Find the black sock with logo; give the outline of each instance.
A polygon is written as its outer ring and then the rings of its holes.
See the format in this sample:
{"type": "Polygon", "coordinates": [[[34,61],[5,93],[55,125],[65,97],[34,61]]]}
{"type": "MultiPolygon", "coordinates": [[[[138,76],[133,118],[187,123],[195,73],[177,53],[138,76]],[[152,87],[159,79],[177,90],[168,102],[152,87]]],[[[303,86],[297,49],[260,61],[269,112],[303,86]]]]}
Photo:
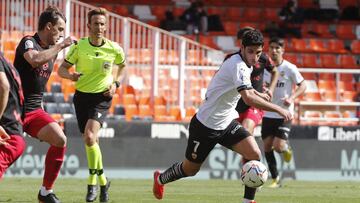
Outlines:
{"type": "Polygon", "coordinates": [[[179,162],[172,165],[172,166],[162,173],[160,174],[159,179],[160,183],[163,184],[164,184],[175,181],[182,178],[187,177],[187,176],[184,172],[182,168],[182,162],[179,162]]]}
{"type": "Polygon", "coordinates": [[[270,173],[271,173],[271,177],[274,179],[279,175],[278,172],[276,165],[276,160],[274,155],[274,151],[272,150],[269,152],[265,152],[266,161],[267,161],[270,173]]]}

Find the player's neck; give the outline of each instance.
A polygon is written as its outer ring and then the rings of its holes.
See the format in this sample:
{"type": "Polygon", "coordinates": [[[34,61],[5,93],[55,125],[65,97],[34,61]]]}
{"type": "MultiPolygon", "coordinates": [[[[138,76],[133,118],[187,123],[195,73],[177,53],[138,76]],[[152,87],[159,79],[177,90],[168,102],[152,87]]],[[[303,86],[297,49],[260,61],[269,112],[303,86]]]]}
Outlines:
{"type": "Polygon", "coordinates": [[[277,66],[281,65],[284,59],[283,58],[279,58],[279,59],[274,61],[275,65],[277,66]]]}
{"type": "Polygon", "coordinates": [[[44,48],[49,46],[49,42],[48,44],[47,39],[46,33],[45,33],[42,31],[38,31],[37,33],[40,39],[40,43],[41,47],[42,47],[44,48]]]}
{"type": "Polygon", "coordinates": [[[91,45],[96,46],[101,46],[103,44],[104,40],[101,36],[101,38],[95,37],[89,37],[89,43],[90,41],[91,45]]]}

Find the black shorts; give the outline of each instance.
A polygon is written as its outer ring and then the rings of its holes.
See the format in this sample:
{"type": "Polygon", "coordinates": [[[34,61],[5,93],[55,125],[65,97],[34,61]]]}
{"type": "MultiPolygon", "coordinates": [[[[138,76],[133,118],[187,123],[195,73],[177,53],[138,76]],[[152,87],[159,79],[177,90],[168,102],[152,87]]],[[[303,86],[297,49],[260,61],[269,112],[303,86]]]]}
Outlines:
{"type": "Polygon", "coordinates": [[[73,98],[73,102],[75,107],[75,110],[79,128],[81,133],[84,133],[85,128],[86,124],[89,119],[92,119],[97,121],[102,125],[109,109],[111,105],[111,102],[112,98],[110,97],[104,96],[103,93],[85,93],[78,91],[76,91],[73,98]]]}
{"type": "Polygon", "coordinates": [[[189,128],[189,137],[185,156],[189,160],[193,162],[200,163],[204,162],[210,152],[215,146],[218,143],[230,149],[236,144],[245,138],[251,136],[249,132],[239,124],[238,120],[233,120],[226,129],[222,130],[214,130],[209,128],[205,126],[197,119],[195,114],[191,120],[189,128]]]}
{"type": "Polygon", "coordinates": [[[284,123],[284,119],[270,118],[268,118],[264,117],[262,121],[262,126],[261,133],[262,139],[264,139],[270,136],[277,137],[285,140],[289,140],[288,139],[291,129],[291,121],[285,122],[284,123]]]}

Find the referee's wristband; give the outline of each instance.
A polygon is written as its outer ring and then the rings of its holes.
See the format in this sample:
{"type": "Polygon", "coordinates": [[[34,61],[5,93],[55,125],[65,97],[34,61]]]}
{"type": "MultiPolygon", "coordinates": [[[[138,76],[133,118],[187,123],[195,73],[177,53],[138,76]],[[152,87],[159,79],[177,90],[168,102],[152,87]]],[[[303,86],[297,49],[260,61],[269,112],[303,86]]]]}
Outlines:
{"type": "Polygon", "coordinates": [[[116,85],[116,88],[119,88],[120,87],[120,83],[121,82],[117,81],[112,82],[116,85]]]}

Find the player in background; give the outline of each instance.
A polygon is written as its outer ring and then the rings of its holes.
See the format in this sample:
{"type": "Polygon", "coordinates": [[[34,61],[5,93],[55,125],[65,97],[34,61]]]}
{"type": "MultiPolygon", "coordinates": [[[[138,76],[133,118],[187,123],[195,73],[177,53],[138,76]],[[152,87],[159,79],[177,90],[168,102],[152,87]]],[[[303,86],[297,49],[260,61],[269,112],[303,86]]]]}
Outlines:
{"type": "MultiPolygon", "coordinates": [[[[306,85],[302,76],[295,65],[284,59],[283,56],[285,50],[284,45],[284,40],[279,38],[272,38],[269,42],[269,54],[279,72],[279,76],[273,96],[272,101],[275,104],[292,113],[294,113],[294,100],[305,92],[306,88],[306,85]],[[293,90],[294,85],[298,86],[293,90]]],[[[283,154],[284,160],[286,162],[290,162],[293,154],[288,142],[288,137],[290,133],[291,125],[291,121],[283,119],[281,115],[275,112],[270,112],[266,111],[262,123],[262,129],[261,133],[264,144],[264,152],[273,181],[269,187],[276,188],[280,186],[280,180],[276,165],[276,160],[274,154],[274,150],[283,154]]],[[[265,73],[265,81],[268,81],[269,76],[265,73]]]]}
{"type": "Polygon", "coordinates": [[[18,73],[14,67],[9,63],[7,62],[2,53],[0,53],[0,181],[5,172],[17,159],[23,152],[26,146],[25,142],[23,138],[23,133],[22,120],[24,100],[21,83],[18,73]]]}
{"type": "MultiPolygon", "coordinates": [[[[266,53],[262,52],[258,62],[253,66],[253,70],[251,74],[251,80],[252,86],[257,92],[259,96],[269,101],[270,101],[274,91],[278,77],[278,72],[276,68],[274,68],[274,64],[270,57],[266,53]],[[271,80],[269,88],[265,90],[265,94],[263,92],[264,87],[263,82],[264,69],[271,73],[271,80]]],[[[238,120],[245,129],[247,129],[253,136],[254,129],[261,121],[264,114],[264,111],[256,107],[247,105],[241,97],[235,108],[239,114],[238,120]]],[[[242,43],[242,37],[244,33],[250,30],[255,30],[251,27],[244,27],[238,31],[237,36],[237,41],[239,48],[242,43]]]]}
{"type": "Polygon", "coordinates": [[[50,5],[46,10],[41,13],[38,22],[38,31],[32,36],[26,36],[22,38],[16,49],[14,65],[20,75],[23,87],[25,100],[25,108],[24,131],[32,137],[36,138],[49,144],[50,146],[46,155],[44,176],[42,185],[38,194],[39,201],[49,203],[60,202],[53,192],[53,187],[62,165],[66,149],[66,137],[58,123],[47,113],[42,109],[42,97],[48,80],[53,69],[54,63],[59,52],[72,44],[73,40],[69,37],[58,43],[60,39],[64,37],[64,32],[66,19],[59,9],[50,5]]]}
{"type": "Polygon", "coordinates": [[[107,25],[107,11],[103,8],[98,8],[88,12],[88,19],[89,37],[81,38],[78,42],[71,47],[64,61],[59,68],[58,73],[61,77],[75,81],[76,92],[73,99],[79,128],[84,140],[89,170],[89,174],[86,198],[86,202],[92,202],[96,200],[97,196],[97,180],[99,177],[100,191],[100,202],[107,202],[109,199],[108,191],[110,184],[105,175],[103,168],[102,156],[99,144],[98,133],[111,105],[112,98],[120,84],[120,79],[121,73],[125,65],[125,55],[122,48],[115,42],[109,40],[104,37],[107,25]],[[70,73],[68,69],[74,65],[76,66],[76,72],[70,73]]]}
{"type": "MultiPolygon", "coordinates": [[[[240,97],[241,96],[248,105],[255,106],[266,110],[278,112],[287,121],[292,119],[292,115],[286,110],[265,100],[257,95],[251,85],[250,76],[253,67],[258,61],[262,51],[264,42],[262,34],[255,29],[245,33],[240,53],[233,55],[224,61],[217,73],[213,77],[208,87],[204,102],[200,106],[198,111],[191,120],[189,128],[189,137],[185,156],[187,157],[181,162],[176,163],[162,173],[154,171],[153,195],[158,199],[162,199],[164,194],[164,185],[170,182],[186,177],[195,175],[200,169],[202,164],[214,146],[218,143],[242,155],[246,161],[253,160],[259,160],[261,155],[260,150],[253,136],[234,119],[238,117],[235,107],[240,97]]],[[[244,203],[254,203],[256,188],[252,188],[245,186],[244,203]]]]}

